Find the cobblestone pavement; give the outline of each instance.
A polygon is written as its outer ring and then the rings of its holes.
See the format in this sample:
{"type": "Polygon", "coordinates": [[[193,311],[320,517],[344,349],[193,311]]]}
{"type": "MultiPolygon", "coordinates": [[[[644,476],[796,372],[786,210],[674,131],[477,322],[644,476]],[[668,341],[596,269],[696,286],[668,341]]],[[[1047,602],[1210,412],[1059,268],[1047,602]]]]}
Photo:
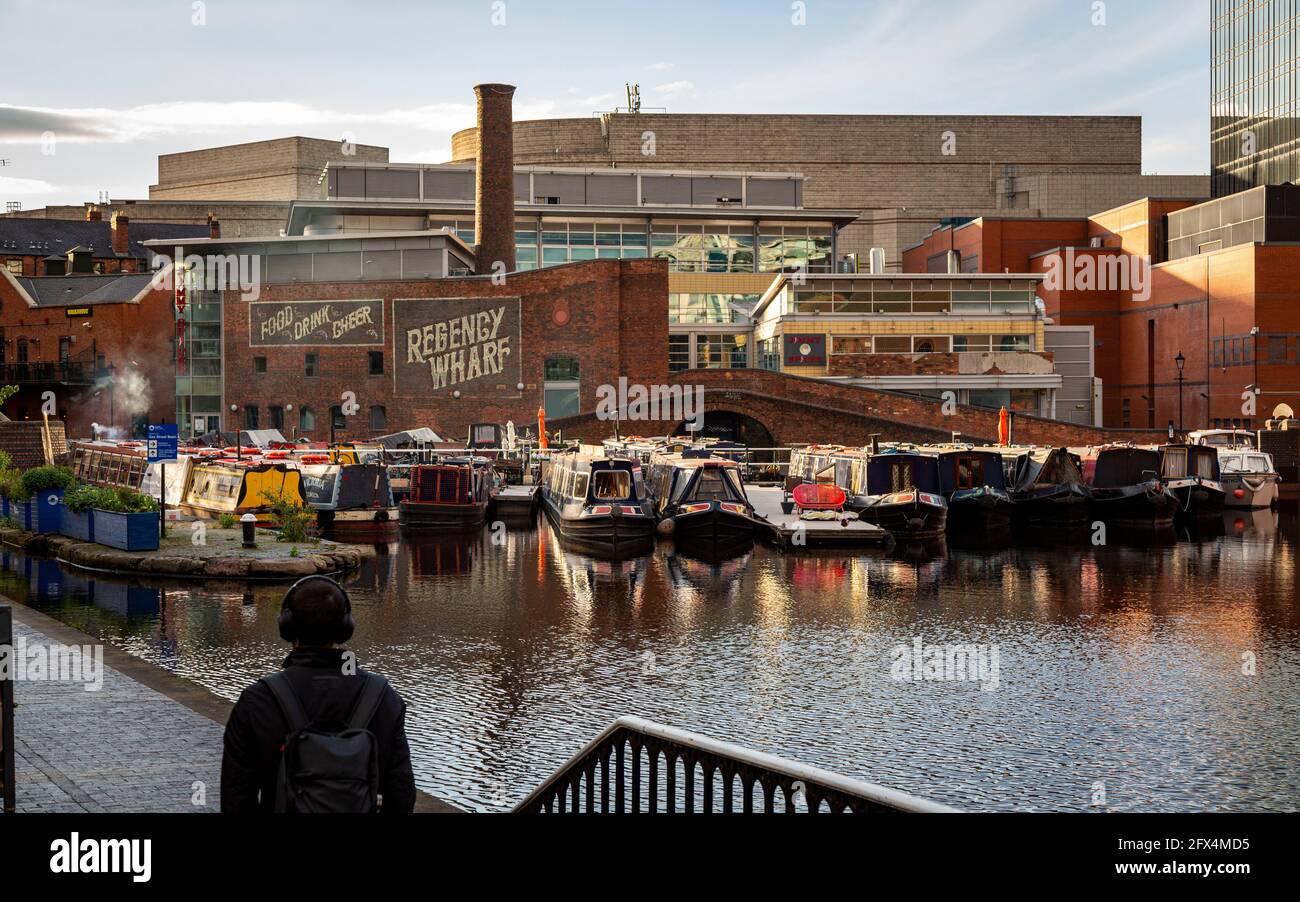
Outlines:
{"type": "MultiPolygon", "coordinates": [[[[18,681],[15,686],[16,803],[18,812],[214,812],[218,810],[222,725],[105,664],[103,688],[88,692],[80,682],[18,681]]],[[[29,644],[57,641],[22,623],[14,622],[15,639],[24,636],[29,644]]]]}

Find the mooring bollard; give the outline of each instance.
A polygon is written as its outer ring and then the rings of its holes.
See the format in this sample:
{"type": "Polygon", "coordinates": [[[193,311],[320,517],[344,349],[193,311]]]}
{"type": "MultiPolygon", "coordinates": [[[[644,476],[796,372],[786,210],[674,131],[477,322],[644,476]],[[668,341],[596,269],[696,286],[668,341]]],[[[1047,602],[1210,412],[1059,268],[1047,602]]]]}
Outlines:
{"type": "Polygon", "coordinates": [[[12,658],[13,652],[12,610],[9,604],[0,604],[0,655],[4,656],[4,668],[0,672],[0,809],[5,813],[14,813],[16,806],[16,778],[13,719],[14,698],[13,693],[14,683],[12,671],[15,663],[12,658]]]}
{"type": "Polygon", "coordinates": [[[256,543],[255,533],[256,527],[256,517],[251,513],[245,513],[240,521],[242,528],[242,548],[256,548],[256,543]]]}

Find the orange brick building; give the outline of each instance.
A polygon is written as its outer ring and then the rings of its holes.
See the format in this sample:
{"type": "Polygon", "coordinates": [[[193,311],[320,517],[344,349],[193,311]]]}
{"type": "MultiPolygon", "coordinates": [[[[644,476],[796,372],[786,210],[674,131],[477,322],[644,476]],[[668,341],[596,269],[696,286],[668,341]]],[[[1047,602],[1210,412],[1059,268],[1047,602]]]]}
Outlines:
{"type": "Polygon", "coordinates": [[[1028,272],[1045,276],[1038,293],[1055,324],[1093,327],[1097,377],[1103,386],[1102,421],[1108,427],[1161,428],[1170,423],[1185,429],[1212,426],[1258,427],[1281,402],[1300,408],[1300,368],[1296,361],[1300,337],[1300,245],[1295,241],[1300,214],[1300,188],[1276,185],[1205,203],[1147,198],[1083,219],[982,219],[937,229],[903,254],[906,271],[1028,272]]]}

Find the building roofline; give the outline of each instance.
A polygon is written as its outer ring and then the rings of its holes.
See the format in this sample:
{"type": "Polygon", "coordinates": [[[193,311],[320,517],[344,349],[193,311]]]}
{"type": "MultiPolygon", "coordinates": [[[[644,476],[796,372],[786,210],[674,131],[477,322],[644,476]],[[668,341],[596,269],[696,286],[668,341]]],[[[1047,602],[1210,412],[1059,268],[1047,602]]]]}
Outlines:
{"type": "MultiPolygon", "coordinates": [[[[591,166],[573,167],[530,164],[513,166],[515,172],[597,175],[647,175],[677,177],[715,176],[767,179],[806,179],[806,175],[800,172],[690,168],[672,169],[610,166],[600,167],[591,166]]],[[[473,171],[476,167],[475,163],[467,161],[455,161],[444,163],[403,163],[341,160],[328,162],[323,166],[323,172],[333,168],[363,169],[440,170],[473,171]]]]}
{"type": "MultiPolygon", "coordinates": [[[[802,275],[805,280],[816,280],[827,279],[848,281],[853,280],[867,281],[874,280],[927,280],[940,279],[988,281],[1017,279],[1040,282],[1044,281],[1045,276],[1039,273],[838,273],[807,273],[802,275]]],[[[790,273],[777,273],[771,285],[765,290],[749,315],[754,320],[766,307],[790,279],[790,273]]]]}
{"type": "Polygon", "coordinates": [[[418,237],[445,237],[475,260],[475,251],[452,231],[445,229],[385,231],[379,232],[343,232],[315,235],[290,235],[226,238],[196,238],[191,240],[157,239],[141,242],[145,246],[150,248],[187,247],[213,247],[218,246],[268,244],[283,242],[305,242],[338,240],[384,239],[418,237]]]}

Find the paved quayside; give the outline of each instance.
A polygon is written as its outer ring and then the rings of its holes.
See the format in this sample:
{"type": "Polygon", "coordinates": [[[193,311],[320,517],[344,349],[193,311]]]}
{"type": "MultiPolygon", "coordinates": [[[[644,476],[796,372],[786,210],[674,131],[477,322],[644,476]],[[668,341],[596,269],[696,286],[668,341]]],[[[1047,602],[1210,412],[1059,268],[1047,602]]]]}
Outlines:
{"type": "MultiPolygon", "coordinates": [[[[213,812],[220,810],[219,782],[223,727],[231,705],[200,687],[116,649],[105,646],[103,689],[87,692],[81,683],[69,681],[16,681],[15,690],[16,799],[18,812],[213,812]]],[[[14,639],[33,643],[94,644],[95,640],[32,609],[14,603],[14,639]]],[[[418,796],[416,811],[452,811],[456,808],[422,793],[418,796]]]]}

